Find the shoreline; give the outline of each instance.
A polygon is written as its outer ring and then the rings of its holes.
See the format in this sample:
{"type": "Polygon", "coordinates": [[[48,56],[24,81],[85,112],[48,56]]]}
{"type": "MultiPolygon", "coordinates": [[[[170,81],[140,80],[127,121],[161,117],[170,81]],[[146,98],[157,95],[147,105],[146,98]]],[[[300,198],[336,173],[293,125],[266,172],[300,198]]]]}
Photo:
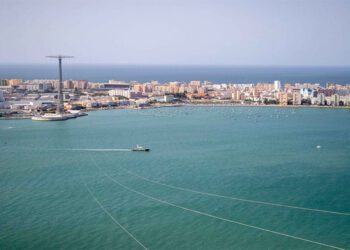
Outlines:
{"type": "MultiPolygon", "coordinates": [[[[87,109],[82,111],[87,113],[92,112],[106,110],[140,110],[160,108],[175,107],[256,107],[285,108],[292,108],[296,109],[305,108],[311,108],[316,109],[314,108],[325,109],[346,110],[350,110],[350,106],[329,106],[307,105],[289,105],[281,106],[283,105],[264,104],[260,105],[242,104],[231,104],[227,103],[223,104],[217,103],[187,103],[185,104],[159,104],[141,108],[137,107],[126,106],[109,108],[103,108],[87,109]]],[[[18,116],[19,115],[13,116],[0,116],[0,120],[22,120],[31,119],[32,115],[18,116]]]]}
{"type": "Polygon", "coordinates": [[[253,107],[266,107],[285,108],[313,108],[332,109],[350,109],[350,106],[328,106],[308,105],[281,105],[265,104],[260,105],[240,104],[201,104],[195,104],[191,103],[193,104],[185,104],[181,106],[189,106],[193,107],[197,106],[210,107],[253,107]]]}

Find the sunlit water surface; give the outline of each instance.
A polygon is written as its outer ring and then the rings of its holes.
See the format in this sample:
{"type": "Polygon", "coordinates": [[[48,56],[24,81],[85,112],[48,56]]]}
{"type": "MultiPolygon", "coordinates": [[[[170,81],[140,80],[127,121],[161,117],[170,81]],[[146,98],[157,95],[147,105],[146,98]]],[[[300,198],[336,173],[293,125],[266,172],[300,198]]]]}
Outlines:
{"type": "Polygon", "coordinates": [[[315,249],[350,248],[350,110],[342,110],[306,108],[301,109],[256,107],[188,107],[144,110],[120,110],[91,112],[87,117],[61,122],[34,122],[30,120],[0,121],[0,249],[138,249],[144,247],[152,249],[315,249]],[[138,153],[127,150],[138,144],[152,148],[150,153],[138,153]]]}

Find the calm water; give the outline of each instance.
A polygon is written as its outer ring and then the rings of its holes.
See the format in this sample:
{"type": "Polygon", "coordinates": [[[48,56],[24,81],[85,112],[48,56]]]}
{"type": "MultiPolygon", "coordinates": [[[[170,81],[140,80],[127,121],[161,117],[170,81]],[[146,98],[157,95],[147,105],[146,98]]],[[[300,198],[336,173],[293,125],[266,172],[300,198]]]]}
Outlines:
{"type": "Polygon", "coordinates": [[[142,245],[151,249],[332,249],[331,246],[349,249],[350,245],[350,110],[272,108],[264,107],[191,107],[185,108],[167,108],[147,110],[120,110],[91,112],[88,117],[62,122],[0,121],[0,249],[142,249],[142,245]],[[153,150],[149,153],[123,152],[136,144],[146,145],[153,150]],[[272,205],[281,204],[298,207],[300,209],[272,205]],[[81,149],[105,149],[105,151],[85,151],[81,149]],[[247,199],[251,201],[229,199],[224,197],[247,199]],[[300,208],[320,209],[327,211],[305,210],[300,208]],[[225,197],[210,196],[208,193],[218,194],[225,197]],[[270,202],[274,204],[263,204],[256,201],[270,202]],[[194,190],[206,193],[195,193],[190,190],[194,190]]]}
{"type": "MultiPolygon", "coordinates": [[[[282,82],[317,83],[324,85],[328,82],[334,82],[340,84],[350,84],[350,67],[264,67],[242,66],[173,66],[169,65],[165,66],[125,65],[82,65],[72,64],[73,59],[64,61],[64,79],[85,79],[91,81],[102,82],[106,82],[111,79],[128,81],[135,80],[143,82],[157,80],[161,82],[174,81],[184,81],[199,80],[203,81],[207,80],[216,83],[232,82],[239,83],[247,83],[270,82],[277,80],[281,80],[282,82]]],[[[10,65],[0,64],[0,79],[14,78],[31,79],[57,79],[57,66],[54,61],[49,60],[47,64],[39,65],[10,65]]]]}

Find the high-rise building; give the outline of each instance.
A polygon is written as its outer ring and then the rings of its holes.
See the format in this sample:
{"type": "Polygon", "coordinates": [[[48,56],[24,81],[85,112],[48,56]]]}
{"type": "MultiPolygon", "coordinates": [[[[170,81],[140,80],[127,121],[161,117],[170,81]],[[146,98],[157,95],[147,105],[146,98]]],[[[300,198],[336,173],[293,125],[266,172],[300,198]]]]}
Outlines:
{"type": "Polygon", "coordinates": [[[279,91],[281,88],[281,81],[277,80],[275,80],[274,83],[274,90],[279,91]]]}
{"type": "Polygon", "coordinates": [[[74,87],[78,89],[87,89],[88,85],[88,81],[86,80],[78,80],[75,84],[75,86],[74,87]]]}
{"type": "Polygon", "coordinates": [[[279,101],[280,105],[284,106],[288,105],[288,93],[280,93],[279,101]]]}
{"type": "Polygon", "coordinates": [[[325,94],[323,93],[318,93],[317,97],[318,99],[318,104],[322,106],[325,105],[325,94]]]}
{"type": "Polygon", "coordinates": [[[12,86],[16,86],[22,84],[23,82],[23,80],[21,79],[9,79],[11,80],[7,80],[8,85],[12,86]]]}
{"type": "Polygon", "coordinates": [[[0,78],[0,86],[6,86],[10,85],[8,84],[8,80],[3,79],[2,81],[0,78]]]}
{"type": "Polygon", "coordinates": [[[241,91],[237,89],[235,89],[232,93],[232,99],[235,101],[240,101],[241,99],[241,91]]]}
{"type": "Polygon", "coordinates": [[[292,101],[293,105],[301,105],[302,97],[300,92],[293,92],[292,95],[292,101]]]}
{"type": "Polygon", "coordinates": [[[65,80],[63,84],[63,88],[66,89],[73,89],[74,87],[73,81],[71,80],[65,80]]]}
{"type": "Polygon", "coordinates": [[[331,96],[331,105],[335,106],[339,106],[339,104],[340,98],[338,94],[335,94],[331,96]]]}

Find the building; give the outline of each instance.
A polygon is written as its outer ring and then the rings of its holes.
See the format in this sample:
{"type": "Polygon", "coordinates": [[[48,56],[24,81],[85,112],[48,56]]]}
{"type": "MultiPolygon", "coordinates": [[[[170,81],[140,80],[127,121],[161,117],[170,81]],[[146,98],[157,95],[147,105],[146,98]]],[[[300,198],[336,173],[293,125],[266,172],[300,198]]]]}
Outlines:
{"type": "Polygon", "coordinates": [[[10,85],[8,84],[8,80],[3,79],[1,80],[0,78],[0,86],[6,86],[10,85]]]}
{"type": "Polygon", "coordinates": [[[340,98],[338,94],[335,94],[331,96],[331,105],[334,106],[339,106],[339,104],[340,98]]]}
{"type": "Polygon", "coordinates": [[[7,80],[8,85],[13,86],[17,86],[23,83],[23,80],[21,79],[9,79],[11,80],[7,80]]]}
{"type": "Polygon", "coordinates": [[[198,80],[194,81],[190,81],[190,84],[188,85],[193,86],[200,87],[201,85],[201,81],[196,81],[198,80]]]}
{"type": "Polygon", "coordinates": [[[295,105],[301,105],[302,99],[301,93],[299,92],[293,92],[292,95],[292,104],[295,105]]]}
{"type": "Polygon", "coordinates": [[[87,89],[88,85],[88,81],[86,80],[79,80],[74,83],[74,88],[80,89],[82,90],[87,89]]]}
{"type": "Polygon", "coordinates": [[[4,93],[1,89],[0,92],[0,109],[10,108],[8,107],[10,107],[6,101],[4,95],[4,93]]]}
{"type": "Polygon", "coordinates": [[[314,97],[314,89],[308,88],[302,88],[301,90],[300,88],[300,92],[302,96],[302,97],[306,99],[314,97]]]}
{"type": "Polygon", "coordinates": [[[113,89],[108,91],[110,97],[111,96],[122,96],[129,99],[133,99],[135,98],[142,97],[142,93],[133,91],[134,90],[126,89],[113,89]]]}
{"type": "Polygon", "coordinates": [[[232,99],[235,101],[240,101],[241,99],[241,91],[237,89],[233,91],[232,94],[232,99]]]}
{"type": "Polygon", "coordinates": [[[10,104],[10,109],[15,110],[29,110],[33,109],[34,105],[34,103],[32,102],[19,101],[17,102],[17,101],[10,104]]]}
{"type": "Polygon", "coordinates": [[[288,105],[288,93],[280,93],[279,102],[280,105],[284,106],[288,105]]]}
{"type": "Polygon", "coordinates": [[[143,91],[144,89],[142,84],[134,84],[132,87],[135,92],[145,92],[143,91]]]}
{"type": "Polygon", "coordinates": [[[63,88],[66,89],[73,89],[74,87],[73,81],[71,80],[65,80],[63,84],[63,88]]]}
{"type": "Polygon", "coordinates": [[[274,83],[274,90],[279,91],[280,91],[281,87],[281,82],[279,80],[275,80],[274,83]]]}
{"type": "Polygon", "coordinates": [[[51,91],[53,90],[53,86],[52,83],[39,83],[37,84],[29,84],[25,85],[25,86],[28,91],[32,91],[45,92],[51,91]]]}
{"type": "Polygon", "coordinates": [[[317,97],[318,99],[318,104],[322,106],[325,105],[325,100],[326,102],[325,95],[324,93],[318,93],[317,97]]]}
{"type": "Polygon", "coordinates": [[[174,95],[165,95],[164,98],[164,102],[170,102],[174,101],[174,95]]]}
{"type": "Polygon", "coordinates": [[[103,86],[105,89],[129,89],[130,87],[130,83],[123,82],[121,81],[109,80],[109,83],[104,83],[103,86]]]}
{"type": "Polygon", "coordinates": [[[0,102],[4,102],[5,100],[3,93],[2,89],[1,91],[0,89],[0,102]]]}
{"type": "Polygon", "coordinates": [[[345,95],[347,96],[340,96],[340,105],[349,106],[350,104],[350,95],[345,95]]]}

